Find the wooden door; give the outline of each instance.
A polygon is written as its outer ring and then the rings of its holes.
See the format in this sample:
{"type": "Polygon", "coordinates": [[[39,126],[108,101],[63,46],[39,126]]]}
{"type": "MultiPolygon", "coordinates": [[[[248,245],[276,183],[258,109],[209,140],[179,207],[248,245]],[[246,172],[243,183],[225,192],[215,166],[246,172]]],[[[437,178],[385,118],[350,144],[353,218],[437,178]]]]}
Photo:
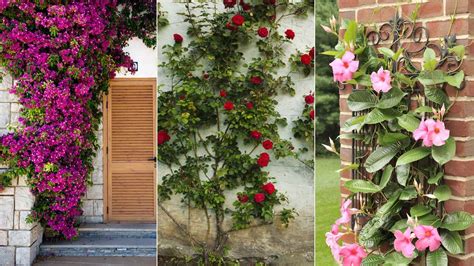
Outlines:
{"type": "Polygon", "coordinates": [[[106,215],[105,220],[109,222],[156,222],[156,145],[156,79],[123,78],[112,80],[110,86],[108,95],[104,98],[106,109],[104,115],[105,127],[104,134],[106,163],[105,170],[107,178],[106,187],[105,211],[106,215]]]}

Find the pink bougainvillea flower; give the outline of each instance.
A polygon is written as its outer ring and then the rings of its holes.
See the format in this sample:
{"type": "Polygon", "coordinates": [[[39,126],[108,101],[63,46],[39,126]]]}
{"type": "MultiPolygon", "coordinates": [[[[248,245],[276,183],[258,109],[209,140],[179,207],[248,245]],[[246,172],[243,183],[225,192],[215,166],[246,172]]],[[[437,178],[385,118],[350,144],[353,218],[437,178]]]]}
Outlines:
{"type": "Polygon", "coordinates": [[[231,20],[234,25],[239,26],[243,25],[244,21],[245,23],[245,18],[241,15],[239,14],[237,14],[233,16],[231,20]]]}
{"type": "Polygon", "coordinates": [[[441,243],[441,239],[438,233],[437,229],[431,226],[420,225],[416,227],[415,226],[414,232],[416,236],[418,239],[415,244],[416,248],[420,251],[424,251],[425,249],[429,247],[430,252],[432,252],[436,250],[440,247],[441,243]]]}
{"type": "Polygon", "coordinates": [[[228,111],[230,111],[234,109],[234,104],[230,101],[228,101],[224,103],[224,109],[228,111]]]}
{"type": "Polygon", "coordinates": [[[441,146],[445,144],[445,142],[449,137],[450,131],[445,128],[444,122],[440,121],[436,121],[432,119],[429,119],[421,121],[418,128],[413,132],[413,136],[416,141],[423,139],[423,146],[430,147],[434,145],[437,146],[441,146]]]}
{"type": "Polygon", "coordinates": [[[302,64],[306,65],[310,65],[312,60],[311,56],[308,54],[303,54],[302,56],[301,54],[300,60],[302,64]]]}
{"type": "Polygon", "coordinates": [[[343,234],[339,232],[339,230],[338,225],[334,224],[331,231],[325,234],[326,238],[326,243],[331,250],[331,252],[333,256],[336,261],[340,261],[340,257],[339,255],[341,248],[338,242],[339,240],[343,235],[343,234]]]}
{"type": "Polygon", "coordinates": [[[341,59],[337,58],[332,62],[331,61],[330,65],[332,68],[334,81],[343,82],[350,80],[353,78],[353,74],[358,70],[359,65],[359,61],[353,60],[355,59],[355,55],[351,52],[350,51],[346,51],[346,52],[341,59]]]}
{"type": "Polygon", "coordinates": [[[349,245],[344,245],[341,249],[339,253],[339,254],[342,258],[343,262],[343,266],[359,266],[364,258],[368,256],[366,252],[362,247],[357,244],[351,244],[349,245]]]}
{"type": "Polygon", "coordinates": [[[401,252],[405,257],[410,258],[412,257],[415,249],[415,247],[412,242],[411,233],[411,229],[407,228],[403,234],[400,230],[396,230],[394,233],[395,238],[396,238],[394,242],[394,247],[397,252],[401,252]]]}
{"type": "Polygon", "coordinates": [[[372,72],[370,78],[371,76],[371,80],[373,88],[376,92],[382,92],[386,93],[387,92],[392,88],[391,83],[391,75],[390,71],[386,70],[384,70],[381,66],[380,69],[376,72],[372,72]]]}
{"type": "Polygon", "coordinates": [[[265,199],[265,194],[263,193],[256,193],[254,196],[254,200],[256,203],[260,203],[264,201],[265,199]]]}
{"type": "Polygon", "coordinates": [[[260,37],[265,38],[268,36],[269,32],[267,28],[265,27],[260,27],[257,32],[260,37]]]}
{"type": "Polygon", "coordinates": [[[291,39],[292,40],[294,39],[295,35],[294,31],[290,29],[288,29],[285,31],[285,35],[287,39],[291,39]]]}
{"type": "Polygon", "coordinates": [[[263,140],[262,146],[267,150],[269,150],[273,148],[273,142],[270,140],[265,140],[264,142],[263,140]]]}
{"type": "Polygon", "coordinates": [[[350,199],[347,199],[341,206],[340,211],[341,217],[335,221],[336,225],[346,224],[347,223],[351,221],[351,217],[353,213],[357,210],[356,209],[348,208],[351,206],[352,202],[350,199]]]}
{"type": "Polygon", "coordinates": [[[170,140],[170,137],[167,131],[165,130],[160,130],[158,133],[158,145],[161,145],[165,143],[170,140]]]}
{"type": "Polygon", "coordinates": [[[267,183],[262,186],[262,190],[264,190],[267,194],[271,195],[272,194],[276,191],[275,187],[273,183],[269,182],[270,183],[267,183]]]}
{"type": "Polygon", "coordinates": [[[184,39],[183,38],[180,34],[173,34],[174,41],[177,43],[182,43],[184,39]]]}
{"type": "Polygon", "coordinates": [[[257,160],[257,164],[261,167],[265,167],[268,166],[270,159],[270,157],[268,153],[264,152],[263,153],[262,152],[257,160]]]}

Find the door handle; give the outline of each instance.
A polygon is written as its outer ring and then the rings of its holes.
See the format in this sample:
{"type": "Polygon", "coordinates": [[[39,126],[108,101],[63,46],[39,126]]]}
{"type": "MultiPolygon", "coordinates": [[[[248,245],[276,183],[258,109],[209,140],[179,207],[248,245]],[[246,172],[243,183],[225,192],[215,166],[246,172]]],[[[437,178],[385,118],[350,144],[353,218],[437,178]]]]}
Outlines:
{"type": "Polygon", "coordinates": [[[157,157],[151,157],[153,158],[149,158],[148,161],[152,161],[157,162],[157,157]]]}

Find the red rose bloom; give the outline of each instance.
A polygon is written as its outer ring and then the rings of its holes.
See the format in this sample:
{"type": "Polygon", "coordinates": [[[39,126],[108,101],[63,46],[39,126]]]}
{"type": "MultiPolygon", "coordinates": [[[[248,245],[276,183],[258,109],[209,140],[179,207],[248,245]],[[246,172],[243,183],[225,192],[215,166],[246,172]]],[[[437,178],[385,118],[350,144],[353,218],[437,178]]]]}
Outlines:
{"type": "Polygon", "coordinates": [[[182,43],[183,41],[183,37],[179,34],[174,34],[173,37],[175,42],[178,43],[182,43]]]}
{"type": "Polygon", "coordinates": [[[232,17],[232,23],[237,26],[241,26],[245,21],[244,17],[242,16],[243,15],[237,14],[232,17]]]}
{"type": "Polygon", "coordinates": [[[262,144],[263,147],[267,150],[269,150],[273,148],[273,142],[270,140],[265,140],[262,144]]]}
{"type": "Polygon", "coordinates": [[[274,5],[276,4],[276,0],[265,0],[264,3],[274,5]]]}
{"type": "Polygon", "coordinates": [[[308,54],[305,54],[301,55],[301,59],[300,57],[301,63],[303,63],[305,65],[310,65],[312,60],[311,56],[308,54]]]}
{"type": "Polygon", "coordinates": [[[228,101],[224,103],[224,109],[228,111],[233,110],[234,108],[234,104],[230,101],[228,101]]]}
{"type": "Polygon", "coordinates": [[[183,100],[187,97],[184,95],[180,95],[179,98],[181,100],[183,100]]]}
{"type": "Polygon", "coordinates": [[[312,109],[309,114],[312,121],[313,119],[314,121],[315,113],[314,109],[312,109]]]}
{"type": "Polygon", "coordinates": [[[270,157],[268,153],[264,152],[265,153],[261,153],[257,161],[257,162],[260,167],[264,167],[268,166],[269,160],[270,162],[270,157]]]}
{"type": "Polygon", "coordinates": [[[222,89],[221,91],[220,89],[220,96],[222,97],[226,97],[227,96],[227,92],[226,91],[222,89]]]}
{"type": "Polygon", "coordinates": [[[266,184],[265,183],[262,187],[262,191],[263,190],[268,194],[270,195],[274,193],[276,189],[275,189],[274,185],[270,182],[266,184]]]}
{"type": "Polygon", "coordinates": [[[254,195],[254,200],[256,203],[260,203],[264,201],[265,199],[265,195],[262,193],[258,193],[254,195]]]}
{"type": "Polygon", "coordinates": [[[165,143],[170,140],[170,137],[166,130],[160,130],[158,133],[158,145],[161,145],[165,143]]]}
{"type": "Polygon", "coordinates": [[[223,3],[226,8],[230,8],[235,6],[237,2],[237,0],[223,0],[223,3]]]}
{"type": "Polygon", "coordinates": [[[314,47],[312,47],[309,52],[309,56],[310,55],[312,59],[314,59],[315,53],[314,47]]]}
{"type": "Polygon", "coordinates": [[[268,36],[269,32],[267,28],[266,27],[262,27],[258,29],[258,35],[263,38],[266,38],[268,36]]]}
{"type": "Polygon", "coordinates": [[[314,96],[312,94],[308,94],[310,95],[305,96],[305,100],[306,104],[313,104],[314,102],[314,96]]]}
{"type": "Polygon", "coordinates": [[[287,29],[285,32],[286,38],[291,39],[291,40],[294,39],[295,35],[294,31],[290,29],[287,29]]]}
{"type": "Polygon", "coordinates": [[[239,195],[237,196],[238,200],[242,203],[244,203],[248,202],[249,197],[246,195],[239,195]]]}
{"type": "Polygon", "coordinates": [[[251,83],[255,85],[260,85],[263,81],[263,79],[261,77],[257,76],[252,76],[250,80],[251,83]]]}
{"type": "Polygon", "coordinates": [[[247,109],[251,110],[252,108],[253,110],[254,106],[252,102],[247,102],[246,105],[247,109]]]}
{"type": "Polygon", "coordinates": [[[237,27],[233,25],[229,22],[226,23],[226,28],[233,31],[237,30],[237,27]]]}
{"type": "Polygon", "coordinates": [[[257,140],[261,138],[262,134],[258,131],[257,130],[253,130],[252,132],[251,130],[250,136],[255,139],[257,139],[257,140]]]}
{"type": "Polygon", "coordinates": [[[251,5],[247,3],[244,3],[241,5],[243,10],[245,11],[249,11],[251,9],[251,5]]]}

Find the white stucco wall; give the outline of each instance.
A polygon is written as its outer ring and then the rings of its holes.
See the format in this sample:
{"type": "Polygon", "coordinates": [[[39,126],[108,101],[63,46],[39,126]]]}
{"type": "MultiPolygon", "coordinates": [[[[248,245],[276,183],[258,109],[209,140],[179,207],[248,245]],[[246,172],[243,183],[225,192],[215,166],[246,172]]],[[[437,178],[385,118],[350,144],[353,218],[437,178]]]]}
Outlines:
{"type": "MultiPolygon", "coordinates": [[[[231,255],[238,257],[266,257],[275,255],[282,257],[295,255],[305,262],[311,261],[313,253],[314,213],[314,185],[313,171],[294,159],[287,158],[279,160],[274,159],[265,170],[269,171],[271,176],[276,177],[277,181],[276,187],[288,196],[290,204],[284,207],[295,208],[299,215],[287,230],[277,225],[271,225],[256,229],[245,230],[230,236],[231,255]]],[[[305,144],[295,139],[291,131],[292,123],[301,113],[304,107],[303,95],[314,89],[314,76],[305,77],[296,73],[292,78],[295,83],[296,95],[292,97],[288,96],[279,96],[275,99],[279,102],[277,109],[288,121],[288,126],[280,129],[280,137],[290,140],[295,144],[295,150],[305,144]]],[[[162,45],[174,43],[173,34],[178,33],[184,36],[183,46],[188,44],[189,38],[186,34],[188,25],[178,13],[186,10],[183,4],[173,3],[169,1],[162,1],[162,10],[166,11],[170,25],[159,29],[158,61],[161,62],[166,59],[161,50],[162,45]]],[[[158,254],[189,253],[193,252],[186,243],[164,212],[158,209],[158,254]]],[[[307,19],[292,18],[284,19],[279,30],[282,34],[288,27],[295,31],[296,36],[292,43],[284,47],[288,56],[295,53],[296,49],[307,51],[307,47],[314,47],[314,22],[312,14],[307,19]]],[[[181,206],[179,198],[175,196],[172,200],[164,202],[165,207],[183,224],[187,224],[187,210],[181,206]]],[[[191,231],[199,237],[206,230],[203,214],[196,211],[191,214],[191,231]]],[[[170,81],[164,69],[158,69],[158,85],[163,85],[165,90],[170,88],[170,81]]],[[[256,48],[246,47],[243,56],[249,60],[256,54],[256,48]]],[[[159,183],[161,178],[168,173],[166,166],[158,164],[159,183]]],[[[227,198],[229,207],[235,196],[235,192],[230,192],[227,198]]],[[[282,73],[288,73],[288,68],[279,70],[282,73]]],[[[312,160],[312,155],[309,151],[307,158],[312,160]]],[[[218,2],[218,7],[222,6],[221,2],[218,2]]]]}

